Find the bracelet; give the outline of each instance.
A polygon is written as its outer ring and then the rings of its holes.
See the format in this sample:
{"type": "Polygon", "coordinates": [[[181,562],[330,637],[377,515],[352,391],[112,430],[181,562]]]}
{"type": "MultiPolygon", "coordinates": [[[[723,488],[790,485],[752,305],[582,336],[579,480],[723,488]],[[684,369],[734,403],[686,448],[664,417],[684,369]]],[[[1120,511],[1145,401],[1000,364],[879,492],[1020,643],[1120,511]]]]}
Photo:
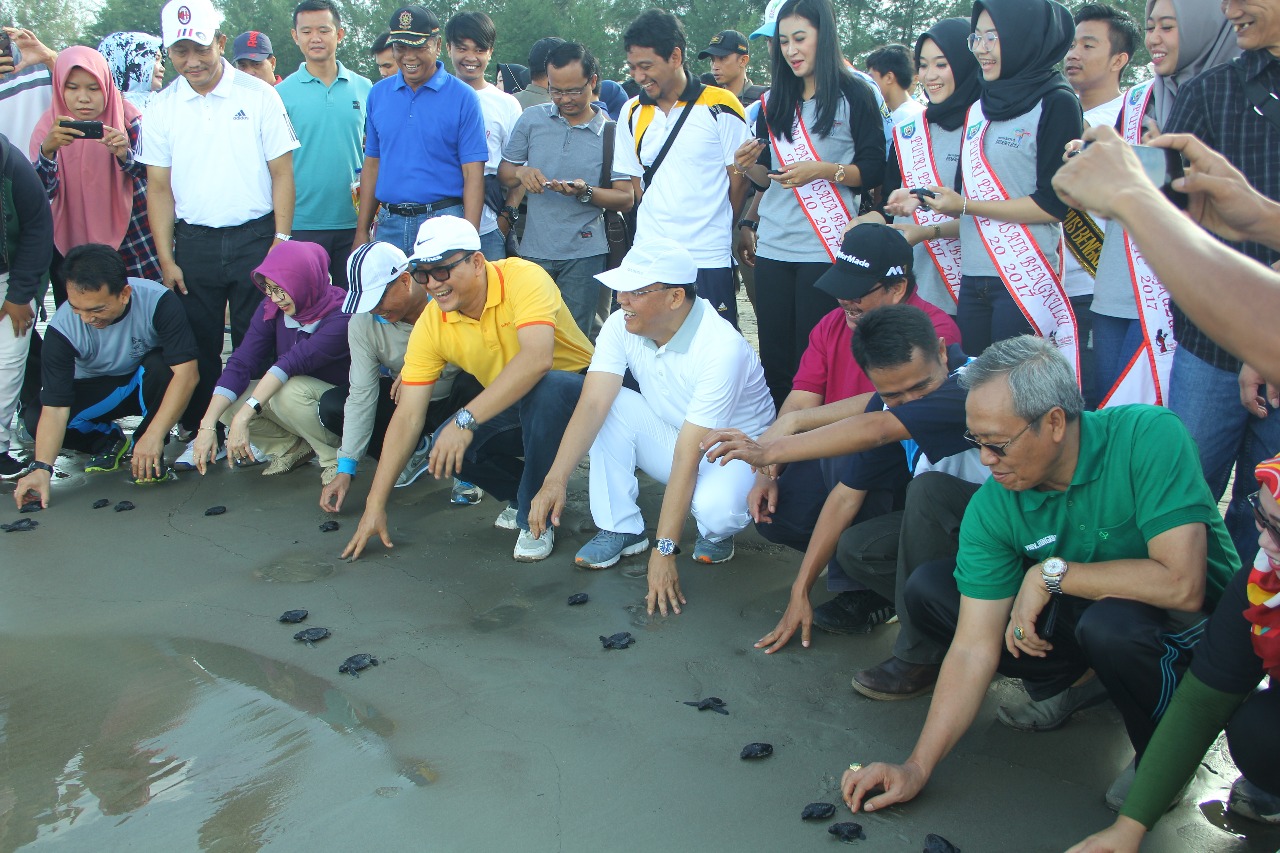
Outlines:
{"type": "Polygon", "coordinates": [[[199,426],[196,432],[205,431],[210,431],[216,433],[217,431],[215,427],[211,427],[199,426]]]}
{"type": "Polygon", "coordinates": [[[292,239],[290,235],[280,232],[276,232],[274,236],[276,240],[285,241],[289,241],[292,239]]]}
{"type": "Polygon", "coordinates": [[[933,226],[934,234],[933,239],[941,239],[942,235],[942,230],[940,224],[936,224],[933,226]]]}
{"type": "Polygon", "coordinates": [[[747,173],[739,168],[735,163],[732,168],[735,177],[746,177],[747,173]]]}
{"type": "Polygon", "coordinates": [[[966,215],[967,207],[967,197],[963,197],[962,210],[960,216],[962,217],[966,215]]]}
{"type": "Polygon", "coordinates": [[[739,228],[745,227],[749,228],[754,232],[758,232],[758,221],[749,220],[744,218],[737,223],[739,228]]]}

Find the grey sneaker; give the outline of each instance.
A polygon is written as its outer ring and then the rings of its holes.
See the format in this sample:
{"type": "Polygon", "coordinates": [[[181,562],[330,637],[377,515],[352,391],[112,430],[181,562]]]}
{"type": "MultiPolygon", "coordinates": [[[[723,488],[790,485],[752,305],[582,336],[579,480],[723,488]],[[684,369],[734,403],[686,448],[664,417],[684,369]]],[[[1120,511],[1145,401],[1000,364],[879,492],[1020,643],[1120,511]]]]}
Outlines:
{"type": "Polygon", "coordinates": [[[509,530],[515,530],[519,529],[517,520],[518,516],[518,508],[514,503],[509,503],[494,521],[494,528],[509,530]]]}
{"type": "Polygon", "coordinates": [[[1241,775],[1232,786],[1227,805],[1227,811],[1253,821],[1273,825],[1280,824],[1280,797],[1267,793],[1241,775]]]}
{"type": "Polygon", "coordinates": [[[649,548],[649,541],[645,533],[628,534],[602,530],[580,549],[575,558],[575,564],[581,568],[592,569],[605,569],[617,563],[621,557],[641,554],[649,548]]]}
{"type": "Polygon", "coordinates": [[[1050,698],[1038,701],[1029,699],[1023,704],[1015,706],[999,706],[997,714],[1000,721],[1011,728],[1027,732],[1050,731],[1062,727],[1075,712],[1103,703],[1108,700],[1108,693],[1097,676],[1083,684],[1069,688],[1050,698]]]}
{"type": "Polygon", "coordinates": [[[455,506],[469,506],[478,504],[483,498],[483,492],[477,485],[464,481],[455,479],[450,498],[450,503],[455,506]]]}
{"type": "Polygon", "coordinates": [[[529,530],[521,530],[513,554],[514,560],[521,562],[534,562],[543,560],[550,556],[554,547],[555,533],[554,528],[548,526],[539,537],[534,537],[529,530]]]}
{"type": "Polygon", "coordinates": [[[427,469],[431,445],[430,437],[423,435],[405,467],[397,478],[394,488],[406,487],[416,481],[427,469]]]}
{"type": "Polygon", "coordinates": [[[734,556],[734,541],[732,536],[719,541],[713,541],[700,535],[696,541],[692,557],[695,562],[706,564],[715,564],[727,562],[734,556]]]}

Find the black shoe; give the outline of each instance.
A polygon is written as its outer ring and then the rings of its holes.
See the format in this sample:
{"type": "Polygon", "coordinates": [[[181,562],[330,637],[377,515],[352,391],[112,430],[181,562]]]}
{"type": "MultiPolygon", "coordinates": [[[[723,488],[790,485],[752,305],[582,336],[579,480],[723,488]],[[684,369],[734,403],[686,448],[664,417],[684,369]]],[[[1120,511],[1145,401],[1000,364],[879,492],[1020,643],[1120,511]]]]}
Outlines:
{"type": "Polygon", "coordinates": [[[24,472],[28,466],[14,459],[7,451],[0,454],[0,479],[12,479],[16,478],[24,472]]]}
{"type": "Polygon", "coordinates": [[[841,592],[833,599],[813,610],[813,624],[824,631],[835,634],[867,634],[877,625],[887,621],[897,614],[893,603],[871,590],[841,592]]]}
{"type": "Polygon", "coordinates": [[[876,666],[859,672],[852,679],[852,686],[856,691],[869,698],[885,701],[909,699],[924,695],[932,690],[940,672],[940,664],[912,664],[894,656],[876,666]]]}

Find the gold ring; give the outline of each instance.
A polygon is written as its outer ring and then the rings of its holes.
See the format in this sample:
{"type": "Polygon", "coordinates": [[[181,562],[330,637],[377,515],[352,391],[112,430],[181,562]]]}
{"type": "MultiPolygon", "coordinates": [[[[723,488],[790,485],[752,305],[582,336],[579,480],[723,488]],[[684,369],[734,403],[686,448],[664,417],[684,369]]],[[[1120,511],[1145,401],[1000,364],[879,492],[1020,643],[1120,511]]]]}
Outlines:
{"type": "Polygon", "coordinates": [[[854,762],[856,763],[852,763],[848,766],[848,770],[856,772],[862,770],[864,765],[854,762]]]}

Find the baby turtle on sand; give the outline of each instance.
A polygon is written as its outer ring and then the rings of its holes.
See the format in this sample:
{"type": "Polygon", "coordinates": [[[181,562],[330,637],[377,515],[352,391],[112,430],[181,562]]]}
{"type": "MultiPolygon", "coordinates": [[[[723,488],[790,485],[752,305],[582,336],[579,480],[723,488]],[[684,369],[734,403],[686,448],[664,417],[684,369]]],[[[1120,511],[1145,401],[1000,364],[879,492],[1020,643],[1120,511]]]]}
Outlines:
{"type": "Polygon", "coordinates": [[[39,522],[29,518],[24,518],[9,524],[0,525],[0,528],[7,532],[23,532],[30,531],[39,525],[39,522]]]}
{"type": "Polygon", "coordinates": [[[836,813],[836,805],[825,802],[816,802],[806,805],[802,812],[802,820],[825,820],[831,818],[836,813]]]}
{"type": "Polygon", "coordinates": [[[25,502],[20,509],[20,513],[26,514],[40,512],[44,507],[39,499],[36,499],[25,502]]]}
{"type": "Polygon", "coordinates": [[[852,843],[859,840],[867,839],[861,825],[855,822],[841,822],[829,826],[828,831],[830,834],[834,835],[840,840],[846,843],[852,843]]]}
{"type": "Polygon", "coordinates": [[[721,699],[717,697],[710,697],[695,701],[685,701],[684,704],[695,707],[700,711],[706,710],[710,710],[723,715],[728,715],[729,713],[726,709],[726,703],[721,699]]]}
{"type": "Polygon", "coordinates": [[[358,672],[372,666],[380,665],[378,659],[367,653],[360,653],[347,658],[339,668],[339,673],[344,674],[348,673],[358,678],[358,672]]]}
{"type": "Polygon", "coordinates": [[[620,632],[608,637],[600,636],[599,638],[605,649],[626,649],[635,642],[634,638],[630,632],[620,632]]]}
{"type": "Polygon", "coordinates": [[[759,759],[767,757],[773,754],[773,746],[767,743],[753,742],[744,746],[740,754],[740,759],[759,759]]]}
{"type": "Polygon", "coordinates": [[[585,604],[589,599],[588,593],[577,593],[568,597],[567,604],[570,606],[585,604]]]}
{"type": "Polygon", "coordinates": [[[925,842],[924,853],[961,853],[960,849],[946,839],[935,834],[927,834],[925,842]]]}
{"type": "Polygon", "coordinates": [[[135,505],[127,499],[116,504],[114,508],[115,512],[123,512],[135,509],[135,505]]]}
{"type": "Polygon", "coordinates": [[[337,521],[329,520],[319,525],[319,530],[322,532],[331,532],[339,529],[340,525],[337,521]]]}
{"type": "Polygon", "coordinates": [[[111,504],[110,499],[103,498],[95,501],[92,506],[93,509],[101,509],[111,504]]]}
{"type": "Polygon", "coordinates": [[[207,516],[217,516],[226,513],[227,509],[225,506],[217,505],[218,506],[213,506],[205,510],[204,515],[207,516]]]}
{"type": "Polygon", "coordinates": [[[278,621],[285,623],[297,623],[301,622],[307,618],[309,611],[304,609],[288,610],[280,616],[278,621]]]}
{"type": "Polygon", "coordinates": [[[308,646],[312,646],[314,642],[319,641],[331,636],[330,629],[323,627],[311,627],[298,632],[294,635],[294,639],[305,642],[308,646]]]}

